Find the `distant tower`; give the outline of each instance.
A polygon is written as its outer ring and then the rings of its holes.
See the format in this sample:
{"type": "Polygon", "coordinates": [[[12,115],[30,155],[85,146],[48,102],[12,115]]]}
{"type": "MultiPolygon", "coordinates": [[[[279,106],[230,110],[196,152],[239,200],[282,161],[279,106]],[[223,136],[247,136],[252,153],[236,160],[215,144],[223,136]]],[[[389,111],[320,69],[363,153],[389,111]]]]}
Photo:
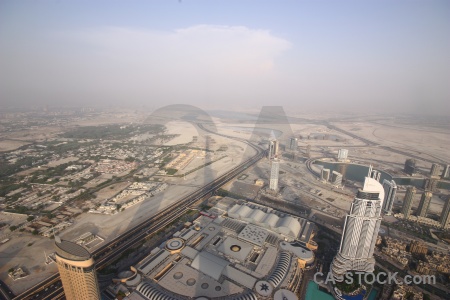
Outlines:
{"type": "Polygon", "coordinates": [[[335,185],[340,186],[342,185],[342,181],[343,177],[341,173],[334,171],[333,171],[331,175],[331,180],[329,181],[335,185]]]}
{"type": "Polygon", "coordinates": [[[403,203],[402,209],[401,211],[405,218],[406,219],[408,219],[410,215],[411,211],[412,204],[414,196],[416,191],[415,187],[411,186],[408,186],[406,192],[403,203]]]}
{"type": "Polygon", "coordinates": [[[310,154],[311,150],[311,145],[308,144],[306,148],[306,157],[309,158],[311,157],[311,152],[310,154]]]}
{"type": "Polygon", "coordinates": [[[330,175],[330,169],[324,168],[322,168],[321,173],[321,180],[325,181],[329,181],[330,175]]]}
{"type": "Polygon", "coordinates": [[[290,150],[296,150],[298,145],[298,139],[294,137],[291,137],[290,140],[290,144],[289,146],[290,150]]]}
{"type": "Polygon", "coordinates": [[[279,161],[276,159],[274,159],[271,164],[271,170],[269,188],[272,190],[277,191],[278,189],[279,170],[279,161]]]}
{"type": "Polygon", "coordinates": [[[62,240],[57,236],[55,236],[56,260],[66,299],[71,300],[86,299],[84,300],[101,299],[94,262],[94,261],[90,253],[83,247],[73,242],[62,240]]]}
{"type": "Polygon", "coordinates": [[[379,182],[372,178],[366,176],[363,188],[359,190],[351,205],[350,212],[346,217],[340,246],[338,254],[334,257],[331,268],[334,278],[339,281],[344,280],[344,274],[348,271],[374,272],[375,260],[373,256],[374,249],[381,221],[381,207],[384,196],[384,191],[382,186],[379,182]]]}
{"type": "Polygon", "coordinates": [[[426,217],[430,203],[432,197],[432,193],[428,191],[426,191],[422,194],[421,198],[417,212],[417,216],[424,217],[426,217]]]}
{"type": "Polygon", "coordinates": [[[430,175],[432,178],[436,178],[440,177],[441,173],[441,165],[437,164],[438,163],[433,163],[430,170],[430,175]]]}
{"type": "Polygon", "coordinates": [[[397,186],[394,180],[389,181],[389,180],[384,179],[386,180],[383,180],[383,187],[385,192],[385,196],[383,202],[383,210],[385,214],[390,215],[392,213],[392,209],[395,199],[397,190],[397,186]]]}
{"type": "Polygon", "coordinates": [[[346,149],[340,149],[338,152],[338,161],[346,161],[348,156],[348,150],[346,149]]]}
{"type": "Polygon", "coordinates": [[[272,159],[277,157],[278,156],[279,146],[279,142],[276,140],[270,140],[269,143],[269,159],[272,159]]]}
{"type": "Polygon", "coordinates": [[[450,176],[450,165],[446,165],[444,168],[443,175],[442,173],[442,178],[449,178],[450,176]]]}
{"type": "Polygon", "coordinates": [[[405,161],[404,172],[409,175],[413,175],[416,171],[416,160],[414,159],[408,159],[405,161]]]}
{"type": "Polygon", "coordinates": [[[441,213],[440,221],[441,227],[446,228],[450,225],[450,197],[447,197],[447,200],[443,208],[442,215],[441,213]]]}
{"type": "Polygon", "coordinates": [[[370,174],[370,177],[378,181],[380,181],[381,176],[381,172],[377,170],[372,170],[370,174]]]}

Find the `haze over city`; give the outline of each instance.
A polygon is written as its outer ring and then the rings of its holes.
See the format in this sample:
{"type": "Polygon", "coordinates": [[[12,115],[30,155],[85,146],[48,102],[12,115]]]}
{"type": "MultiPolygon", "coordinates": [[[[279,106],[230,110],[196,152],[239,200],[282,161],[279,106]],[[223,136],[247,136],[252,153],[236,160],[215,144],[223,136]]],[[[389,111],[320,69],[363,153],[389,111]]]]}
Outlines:
{"type": "Polygon", "coordinates": [[[168,104],[185,103],[207,108],[252,108],[275,104],[297,109],[310,110],[363,111],[368,108],[380,112],[388,105],[390,112],[449,114],[450,78],[450,6],[447,1],[328,1],[198,1],[1,1],[0,6],[0,65],[0,84],[2,105],[41,105],[60,106],[77,104],[86,105],[143,105],[153,108],[168,104]]]}
{"type": "Polygon", "coordinates": [[[235,1],[175,0],[165,1],[0,1],[0,300],[162,300],[450,300],[450,7],[449,1],[235,1]]]}

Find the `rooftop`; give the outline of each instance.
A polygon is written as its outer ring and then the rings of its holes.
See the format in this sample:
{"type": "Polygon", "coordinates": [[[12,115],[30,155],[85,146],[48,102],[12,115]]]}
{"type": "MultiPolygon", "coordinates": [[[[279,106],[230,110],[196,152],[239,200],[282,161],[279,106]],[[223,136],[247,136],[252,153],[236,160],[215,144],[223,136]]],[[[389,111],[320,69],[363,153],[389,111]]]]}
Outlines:
{"type": "Polygon", "coordinates": [[[78,261],[87,260],[91,258],[91,255],[88,250],[81,246],[73,242],[68,241],[64,240],[55,240],[55,246],[57,255],[65,259],[78,261]]]}

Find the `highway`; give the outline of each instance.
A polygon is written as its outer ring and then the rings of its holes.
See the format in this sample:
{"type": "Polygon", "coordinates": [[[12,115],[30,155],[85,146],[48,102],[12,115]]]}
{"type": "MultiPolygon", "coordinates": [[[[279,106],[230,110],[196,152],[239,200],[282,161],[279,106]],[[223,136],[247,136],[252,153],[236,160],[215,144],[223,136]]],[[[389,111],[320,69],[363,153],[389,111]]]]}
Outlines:
{"type": "MultiPolygon", "coordinates": [[[[241,141],[245,143],[256,151],[256,154],[208,184],[179,200],[145,221],[122,234],[93,252],[93,256],[96,263],[96,269],[99,270],[106,266],[120,256],[124,251],[137,244],[150,235],[176,220],[182,216],[190,206],[199,200],[211,196],[213,191],[219,188],[265,156],[266,152],[259,147],[247,141],[233,137],[219,134],[226,137],[241,141]]],[[[64,295],[59,277],[59,273],[57,273],[12,299],[62,299],[64,295]]],[[[216,134],[218,134],[206,129],[200,124],[197,124],[203,130],[216,134]]]]}
{"type": "Polygon", "coordinates": [[[13,295],[13,293],[12,292],[4,282],[0,280],[0,300],[6,299],[4,300],[10,299],[13,295]]]}

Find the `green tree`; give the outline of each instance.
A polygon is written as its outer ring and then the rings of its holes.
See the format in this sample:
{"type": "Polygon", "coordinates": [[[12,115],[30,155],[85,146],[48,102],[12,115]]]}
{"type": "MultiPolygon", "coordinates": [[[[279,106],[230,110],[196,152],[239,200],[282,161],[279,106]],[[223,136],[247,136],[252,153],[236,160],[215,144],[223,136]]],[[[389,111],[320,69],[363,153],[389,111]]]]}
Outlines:
{"type": "Polygon", "coordinates": [[[9,227],[11,228],[8,228],[12,231],[15,231],[17,228],[17,226],[13,226],[15,225],[9,227]]]}

